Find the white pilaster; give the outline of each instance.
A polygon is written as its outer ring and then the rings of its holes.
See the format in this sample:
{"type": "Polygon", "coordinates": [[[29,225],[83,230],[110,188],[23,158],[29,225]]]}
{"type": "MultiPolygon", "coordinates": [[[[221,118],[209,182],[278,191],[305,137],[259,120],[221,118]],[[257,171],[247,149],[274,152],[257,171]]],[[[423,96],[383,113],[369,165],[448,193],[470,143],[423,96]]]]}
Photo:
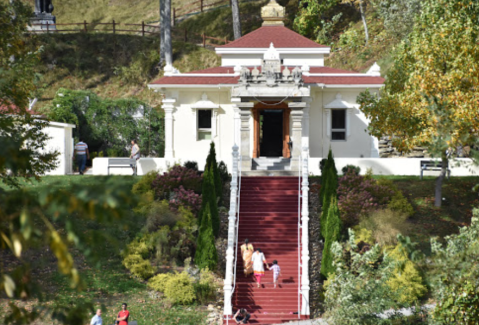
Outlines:
{"type": "Polygon", "coordinates": [[[165,159],[170,160],[174,159],[173,136],[173,113],[175,108],[174,104],[177,100],[172,98],[163,99],[162,109],[163,108],[165,112],[165,159]]]}
{"type": "Polygon", "coordinates": [[[326,124],[326,135],[327,137],[331,137],[331,109],[324,109],[323,112],[325,116],[326,124]]]}
{"type": "Polygon", "coordinates": [[[301,311],[301,315],[310,315],[309,296],[310,287],[309,274],[309,198],[309,183],[308,179],[309,173],[308,167],[309,155],[309,146],[303,146],[302,149],[301,161],[302,165],[302,193],[301,191],[302,199],[301,222],[301,243],[302,247],[301,254],[301,292],[302,298],[301,311]]]}
{"type": "Polygon", "coordinates": [[[309,114],[310,110],[310,104],[312,100],[311,98],[303,98],[303,102],[307,103],[306,104],[306,105],[303,109],[302,133],[302,147],[307,146],[305,147],[309,147],[309,130],[310,118],[309,114]]]}
{"type": "Polygon", "coordinates": [[[252,102],[242,102],[237,104],[240,109],[240,118],[241,122],[240,127],[240,145],[241,165],[242,171],[251,171],[252,165],[252,146],[250,143],[250,134],[251,130],[250,126],[250,122],[252,115],[251,110],[254,105],[252,102]]]}
{"type": "Polygon", "coordinates": [[[303,110],[298,108],[294,109],[294,107],[291,111],[292,130],[291,135],[292,133],[292,143],[293,141],[291,156],[291,170],[295,171],[299,170],[299,164],[301,163],[300,158],[301,152],[302,134],[302,130],[303,110]]]}
{"type": "Polygon", "coordinates": [[[234,264],[235,262],[234,258],[235,254],[234,249],[235,248],[236,236],[235,226],[236,222],[236,211],[238,188],[238,146],[234,145],[233,147],[232,160],[232,178],[230,188],[230,207],[228,221],[229,219],[228,228],[228,241],[226,253],[226,266],[224,284],[224,315],[231,316],[233,315],[231,296],[232,298],[234,264]]]}
{"type": "Polygon", "coordinates": [[[348,108],[346,112],[346,138],[349,138],[351,133],[351,117],[353,114],[353,108],[348,108]]]}

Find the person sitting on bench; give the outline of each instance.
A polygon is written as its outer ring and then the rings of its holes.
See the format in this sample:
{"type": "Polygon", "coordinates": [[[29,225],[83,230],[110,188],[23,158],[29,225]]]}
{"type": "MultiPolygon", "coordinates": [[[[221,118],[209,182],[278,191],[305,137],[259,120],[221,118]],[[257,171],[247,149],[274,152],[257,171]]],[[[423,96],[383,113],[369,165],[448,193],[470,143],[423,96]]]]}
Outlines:
{"type": "Polygon", "coordinates": [[[240,308],[234,316],[233,318],[236,322],[238,324],[247,324],[251,316],[244,308],[240,308]]]}

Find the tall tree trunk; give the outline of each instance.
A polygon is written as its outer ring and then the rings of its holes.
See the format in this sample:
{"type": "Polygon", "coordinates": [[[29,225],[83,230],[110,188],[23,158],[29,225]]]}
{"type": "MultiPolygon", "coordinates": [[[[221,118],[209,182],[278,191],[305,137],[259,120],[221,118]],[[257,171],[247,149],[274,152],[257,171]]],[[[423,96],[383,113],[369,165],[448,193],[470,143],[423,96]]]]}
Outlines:
{"type": "Polygon", "coordinates": [[[442,156],[442,167],[441,172],[439,176],[436,180],[435,189],[435,207],[441,207],[442,201],[442,185],[444,178],[446,175],[448,167],[448,159],[445,153],[442,156]]]}
{"type": "Polygon", "coordinates": [[[165,17],[165,1],[167,0],[159,0],[160,16],[160,34],[159,32],[160,38],[160,67],[164,64],[165,58],[165,45],[164,41],[165,39],[164,35],[165,27],[164,25],[166,20],[165,17]]]}
{"type": "Polygon", "coordinates": [[[171,29],[171,0],[165,0],[165,15],[164,32],[164,36],[165,58],[165,62],[167,66],[172,66],[172,50],[171,29]]]}
{"type": "Polygon", "coordinates": [[[364,26],[365,34],[365,46],[369,45],[368,44],[369,37],[367,24],[364,10],[363,5],[363,0],[360,0],[359,3],[359,5],[361,16],[362,21],[364,26]]]}
{"type": "Polygon", "coordinates": [[[231,4],[233,19],[233,24],[234,38],[237,39],[241,37],[241,24],[239,10],[239,5],[238,0],[231,0],[231,4]]]}

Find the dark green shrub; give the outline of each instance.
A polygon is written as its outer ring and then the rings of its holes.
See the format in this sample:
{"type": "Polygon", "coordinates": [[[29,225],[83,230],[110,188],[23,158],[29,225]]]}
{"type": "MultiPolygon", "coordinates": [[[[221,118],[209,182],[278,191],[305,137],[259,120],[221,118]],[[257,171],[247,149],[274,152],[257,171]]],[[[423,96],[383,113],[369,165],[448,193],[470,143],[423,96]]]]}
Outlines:
{"type": "Polygon", "coordinates": [[[327,162],[327,160],[328,159],[325,158],[321,159],[321,160],[319,164],[319,166],[321,173],[321,175],[324,175],[324,169],[327,162]]]}
{"type": "Polygon", "coordinates": [[[332,198],[335,197],[337,198],[338,178],[337,172],[334,160],[331,149],[330,149],[326,163],[324,167],[324,174],[321,181],[322,182],[320,192],[320,201],[322,204],[322,212],[320,222],[320,230],[322,238],[326,238],[325,234],[328,215],[329,205],[332,198]]]}
{"type": "Polygon", "coordinates": [[[139,181],[133,185],[132,189],[132,193],[135,194],[142,195],[149,192],[153,190],[152,184],[158,175],[158,172],[154,171],[151,171],[141,177],[139,181]]]}
{"type": "Polygon", "coordinates": [[[215,299],[218,286],[215,281],[214,274],[206,268],[200,271],[200,277],[199,281],[195,282],[194,287],[197,301],[201,304],[205,304],[215,299]]]}
{"type": "Polygon", "coordinates": [[[351,165],[347,165],[343,167],[342,170],[343,175],[348,174],[346,173],[351,172],[355,174],[355,175],[359,175],[361,170],[362,169],[358,166],[351,165]]]}
{"type": "Polygon", "coordinates": [[[341,232],[341,222],[337,200],[337,199],[333,194],[327,213],[327,217],[326,230],[324,235],[325,239],[322,257],[321,268],[321,273],[322,277],[326,279],[330,274],[334,272],[333,261],[333,256],[331,251],[331,247],[334,242],[339,241],[341,232]]]}
{"type": "Polygon", "coordinates": [[[186,168],[191,169],[197,171],[198,171],[198,163],[195,161],[187,161],[182,165],[186,168]]]}
{"type": "Polygon", "coordinates": [[[197,246],[195,257],[195,264],[201,269],[207,268],[211,270],[215,270],[217,265],[217,253],[215,245],[215,237],[213,232],[210,208],[209,204],[207,204],[202,217],[202,222],[200,226],[198,237],[197,246]]]}
{"type": "Polygon", "coordinates": [[[212,227],[214,235],[217,236],[219,233],[220,224],[217,203],[217,198],[214,180],[213,168],[209,168],[211,169],[207,169],[203,175],[202,192],[202,203],[200,212],[198,220],[198,224],[201,225],[202,223],[202,218],[205,214],[207,205],[209,205],[210,212],[212,220],[212,227]]]}
{"type": "Polygon", "coordinates": [[[222,183],[220,173],[218,169],[218,165],[216,159],[215,146],[214,142],[210,142],[210,150],[208,155],[204,171],[211,169],[213,174],[215,192],[218,199],[217,200],[218,204],[221,204],[222,188],[222,183]]]}
{"type": "Polygon", "coordinates": [[[146,225],[146,230],[151,233],[156,231],[163,226],[167,226],[171,228],[176,225],[180,218],[175,212],[171,210],[167,201],[163,200],[164,201],[155,201],[151,203],[148,207],[146,225]]]}

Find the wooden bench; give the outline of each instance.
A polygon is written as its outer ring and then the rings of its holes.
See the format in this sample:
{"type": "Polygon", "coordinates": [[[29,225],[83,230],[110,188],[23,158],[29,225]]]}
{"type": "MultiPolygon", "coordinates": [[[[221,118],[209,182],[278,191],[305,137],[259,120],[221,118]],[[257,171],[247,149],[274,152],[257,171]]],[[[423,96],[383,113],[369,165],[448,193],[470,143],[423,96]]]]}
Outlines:
{"type": "MultiPolygon", "coordinates": [[[[420,178],[422,181],[423,177],[423,172],[426,170],[442,171],[442,161],[426,160],[421,160],[420,163],[421,167],[421,171],[420,178]]],[[[448,179],[450,178],[450,174],[451,172],[449,168],[447,168],[447,170],[446,175],[448,179]]]]}
{"type": "Polygon", "coordinates": [[[133,165],[134,171],[134,175],[138,174],[137,173],[137,161],[136,159],[124,158],[109,158],[108,161],[108,176],[109,174],[110,168],[132,168],[133,165]]]}

